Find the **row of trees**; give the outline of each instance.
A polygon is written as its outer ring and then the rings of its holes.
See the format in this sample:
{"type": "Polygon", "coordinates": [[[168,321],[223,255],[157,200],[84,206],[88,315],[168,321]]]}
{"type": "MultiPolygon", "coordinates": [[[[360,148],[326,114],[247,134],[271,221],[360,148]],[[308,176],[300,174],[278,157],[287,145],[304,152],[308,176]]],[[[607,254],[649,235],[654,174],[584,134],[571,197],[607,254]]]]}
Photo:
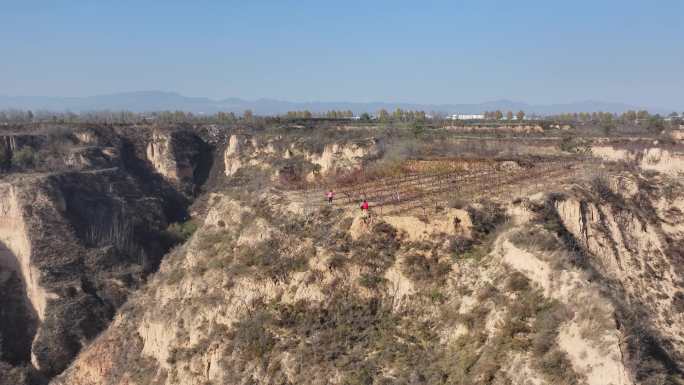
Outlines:
{"type": "Polygon", "coordinates": [[[584,112],[566,113],[550,116],[550,119],[562,122],[575,123],[598,123],[608,121],[619,121],[625,123],[633,123],[639,120],[648,119],[650,116],[649,112],[645,110],[635,111],[631,110],[620,114],[616,114],[608,112],[584,112]]]}
{"type": "Polygon", "coordinates": [[[521,110],[514,114],[513,111],[508,110],[505,114],[499,110],[494,111],[485,111],[483,115],[486,120],[502,120],[505,115],[506,120],[513,120],[515,116],[516,120],[524,120],[526,113],[521,110]]]}
{"type": "MultiPolygon", "coordinates": [[[[651,114],[646,110],[629,110],[620,114],[605,112],[591,112],[567,113],[551,116],[548,118],[562,122],[585,123],[598,123],[608,121],[613,121],[628,124],[633,124],[645,121],[654,118],[658,118],[662,119],[663,117],[657,114],[651,114]]],[[[673,112],[667,116],[672,120],[684,119],[684,111],[680,114],[673,112]]]]}
{"type": "Polygon", "coordinates": [[[301,111],[288,111],[284,116],[285,118],[290,119],[306,119],[317,118],[340,119],[348,119],[354,117],[354,113],[350,110],[331,110],[324,113],[313,113],[307,110],[301,111]]]}
{"type": "MultiPolygon", "coordinates": [[[[391,113],[385,109],[381,109],[376,113],[375,118],[376,119],[383,122],[396,121],[407,122],[427,120],[427,114],[423,111],[404,110],[400,108],[398,108],[391,113]]],[[[313,118],[322,117],[332,119],[347,119],[352,118],[355,116],[352,110],[331,110],[321,114],[313,113],[307,110],[303,111],[289,111],[284,117],[292,119],[313,118]]],[[[374,117],[367,113],[364,113],[359,116],[360,121],[370,121],[374,117]]]]}
{"type": "MultiPolygon", "coordinates": [[[[27,110],[0,110],[0,123],[22,123],[39,122],[72,123],[139,124],[152,122],[168,124],[179,123],[213,123],[226,124],[238,122],[252,122],[268,120],[273,118],[257,116],[251,110],[247,110],[240,114],[232,112],[218,112],[214,114],[195,114],[191,112],[177,111],[162,111],[146,113],[138,113],[127,111],[103,111],[83,112],[78,114],[71,112],[54,112],[39,110],[35,111],[27,110]]],[[[642,125],[646,122],[664,121],[663,117],[651,114],[645,110],[632,110],[619,114],[604,112],[586,112],[566,113],[545,117],[544,120],[573,124],[602,124],[642,125]]],[[[434,118],[423,111],[405,110],[398,108],[392,112],[381,108],[374,117],[367,113],[363,113],[358,117],[362,121],[377,120],[381,122],[419,122],[434,118]]],[[[331,110],[324,113],[313,113],[305,109],[304,111],[290,111],[279,118],[294,119],[327,118],[332,119],[347,119],[355,117],[351,110],[331,110]]],[[[496,110],[484,112],[484,119],[489,120],[523,120],[528,115],[522,110],[517,112],[496,110]]],[[[684,111],[680,115],[674,112],[668,115],[668,120],[677,124],[684,124],[684,111]]]]}
{"type": "MultiPolygon", "coordinates": [[[[78,114],[71,112],[60,112],[21,110],[0,110],[0,123],[39,123],[43,122],[62,123],[89,123],[124,124],[139,124],[152,122],[161,123],[216,123],[253,122],[257,120],[272,119],[268,117],[257,117],[252,110],[246,110],[240,115],[230,112],[219,112],[210,115],[181,111],[161,111],[146,113],[136,113],[128,111],[101,111],[83,112],[78,114]]],[[[350,110],[333,110],[322,113],[313,113],[307,110],[301,111],[289,111],[280,118],[293,119],[328,118],[335,119],[352,118],[355,114],[350,110]]],[[[364,114],[367,120],[371,120],[370,115],[364,114]]],[[[402,120],[405,115],[402,113],[402,120]]]]}
{"type": "Polygon", "coordinates": [[[636,128],[656,133],[669,128],[678,128],[680,124],[684,123],[684,112],[680,115],[676,113],[671,113],[667,120],[658,114],[653,115],[645,110],[634,111],[633,109],[620,114],[605,112],[593,112],[567,113],[549,117],[549,120],[554,120],[561,123],[577,124],[597,126],[601,128],[606,134],[611,134],[619,125],[636,128]]]}
{"type": "Polygon", "coordinates": [[[378,111],[376,116],[378,120],[382,122],[395,121],[408,122],[419,121],[423,121],[427,119],[427,114],[423,111],[419,111],[405,110],[398,108],[390,114],[386,109],[382,109],[378,111]]]}
{"type": "Polygon", "coordinates": [[[117,124],[138,124],[151,122],[166,123],[230,123],[240,121],[253,122],[256,118],[251,110],[245,110],[240,117],[232,112],[218,112],[212,115],[198,114],[182,111],[163,111],[147,113],[137,113],[129,111],[100,111],[84,112],[77,114],[69,111],[65,112],[11,110],[0,110],[0,123],[94,123],[117,124]]]}
{"type": "Polygon", "coordinates": [[[288,119],[308,119],[313,117],[313,115],[310,111],[306,110],[302,111],[288,111],[285,116],[288,119]]]}
{"type": "Polygon", "coordinates": [[[341,111],[332,110],[325,113],[325,117],[328,118],[335,119],[346,118],[350,118],[354,117],[354,113],[351,110],[341,111]]]}

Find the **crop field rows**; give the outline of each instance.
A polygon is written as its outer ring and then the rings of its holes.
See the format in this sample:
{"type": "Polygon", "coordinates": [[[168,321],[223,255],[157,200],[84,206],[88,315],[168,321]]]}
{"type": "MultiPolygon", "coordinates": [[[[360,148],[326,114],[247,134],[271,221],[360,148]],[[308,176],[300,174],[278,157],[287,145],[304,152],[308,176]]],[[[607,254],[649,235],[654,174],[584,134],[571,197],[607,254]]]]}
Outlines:
{"type": "MultiPolygon", "coordinates": [[[[507,197],[544,191],[562,179],[585,175],[597,166],[596,160],[586,159],[551,159],[517,167],[504,167],[501,163],[481,164],[469,170],[467,166],[460,169],[443,172],[413,173],[361,183],[355,186],[336,189],[336,206],[356,205],[364,199],[368,200],[373,210],[380,215],[404,213],[414,211],[434,211],[447,206],[452,199],[467,201],[482,197],[495,198],[507,197]]],[[[319,188],[301,191],[309,202],[321,202],[325,193],[325,189],[319,188]]]]}
{"type": "Polygon", "coordinates": [[[398,214],[418,210],[425,212],[436,211],[449,205],[451,200],[471,201],[483,196],[490,199],[521,194],[523,190],[528,192],[530,187],[536,192],[541,190],[550,181],[567,175],[569,169],[565,163],[550,163],[528,169],[506,172],[493,172],[468,175],[448,180],[451,183],[442,183],[430,186],[397,202],[389,201],[378,201],[375,205],[379,210],[381,214],[398,214]]]}

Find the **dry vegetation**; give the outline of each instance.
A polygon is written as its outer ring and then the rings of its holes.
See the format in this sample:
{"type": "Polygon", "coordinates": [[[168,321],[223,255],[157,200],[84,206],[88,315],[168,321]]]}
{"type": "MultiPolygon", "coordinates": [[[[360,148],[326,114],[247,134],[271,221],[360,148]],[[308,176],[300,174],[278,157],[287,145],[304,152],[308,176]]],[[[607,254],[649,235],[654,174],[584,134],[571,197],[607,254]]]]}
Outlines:
{"type": "MultiPolygon", "coordinates": [[[[582,162],[592,142],[567,136],[556,138],[457,138],[443,130],[365,126],[350,129],[281,122],[278,127],[240,127],[241,132],[260,135],[261,141],[272,137],[318,154],[330,143],[367,143],[373,137],[381,150],[376,156],[363,158],[363,169],[348,170],[308,182],[306,177],[316,166],[304,156],[266,158],[271,170],[251,164],[209,186],[220,193],[206,200],[205,212],[231,201],[236,205],[224,207],[216,224],[200,224],[199,219],[171,224],[164,234],[170,244],[178,244],[143,292],[133,297],[121,312],[121,321],[106,334],[115,368],[107,375],[112,384],[132,378],[139,383],[176,383],[189,380],[242,384],[263,383],[418,384],[520,384],[520,361],[527,374],[543,384],[586,384],[587,370],[576,367],[558,342],[563,325],[582,322],[581,337],[600,347],[605,330],[621,330],[628,350],[624,360],[636,379],[646,384],[677,384],[677,366],[662,349],[660,337],[645,320],[647,310],[627,297],[617,281],[606,278],[594,265],[596,259],[567,228],[555,204],[573,195],[612,208],[617,212],[637,216],[646,225],[660,222],[652,203],[661,193],[678,196],[680,185],[658,187],[640,180],[640,193],[629,199],[614,191],[608,178],[595,178],[588,184],[573,178],[584,190],[549,195],[545,200],[507,202],[491,188],[497,178],[461,182],[480,196],[484,190],[490,199],[474,199],[464,190],[441,189],[438,202],[433,185],[411,187],[424,195],[400,193],[408,201],[431,202],[427,209],[386,214],[419,216],[425,223],[453,208],[463,209],[472,223],[466,236],[437,234],[425,240],[411,242],[406,235],[378,217],[359,237],[349,235],[358,210],[354,196],[327,206],[316,188],[322,185],[367,191],[396,188],[391,183],[397,177],[454,171],[454,160],[465,160],[471,171],[481,164],[507,177],[527,176],[509,181],[517,187],[532,184],[537,165],[554,160],[582,162]],[[554,277],[571,270],[597,287],[616,310],[608,313],[603,302],[580,304],[556,300],[526,274],[502,264],[496,250],[503,238],[552,267],[554,277]],[[157,326],[174,334],[166,340],[151,333],[144,338],[162,340],[155,349],[168,352],[163,361],[159,351],[143,355],[143,328],[157,326]],[[286,210],[289,197],[299,195],[305,202],[316,193],[316,202],[301,213],[286,210]],[[518,226],[509,215],[510,209],[529,209],[532,221],[518,226]]],[[[681,259],[681,240],[671,239],[668,255],[681,259]]],[[[42,162],[18,151],[16,165],[42,162]]],[[[678,312],[684,307],[684,294],[678,292],[673,303],[678,312]]],[[[683,215],[672,208],[668,213],[673,223],[683,215]]],[[[399,189],[415,181],[399,181],[399,189]]]]}

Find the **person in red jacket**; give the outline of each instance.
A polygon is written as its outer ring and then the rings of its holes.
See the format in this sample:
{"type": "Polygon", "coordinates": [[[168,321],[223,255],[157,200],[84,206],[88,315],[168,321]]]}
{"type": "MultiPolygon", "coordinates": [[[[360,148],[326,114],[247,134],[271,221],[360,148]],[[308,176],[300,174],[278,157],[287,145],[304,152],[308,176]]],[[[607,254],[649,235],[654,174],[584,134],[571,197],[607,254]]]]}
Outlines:
{"type": "Polygon", "coordinates": [[[369,204],[367,200],[365,199],[364,199],[360,207],[362,211],[362,218],[365,224],[368,225],[368,222],[370,218],[369,208],[369,204]]]}

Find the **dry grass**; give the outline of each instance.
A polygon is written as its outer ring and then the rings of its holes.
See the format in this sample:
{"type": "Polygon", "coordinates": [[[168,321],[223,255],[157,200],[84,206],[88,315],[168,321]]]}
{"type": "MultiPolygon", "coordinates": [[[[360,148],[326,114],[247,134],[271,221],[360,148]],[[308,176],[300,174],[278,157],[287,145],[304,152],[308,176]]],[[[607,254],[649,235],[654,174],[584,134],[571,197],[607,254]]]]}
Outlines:
{"type": "Polygon", "coordinates": [[[410,254],[404,258],[402,270],[405,275],[414,281],[421,283],[441,284],[451,270],[451,264],[443,261],[441,262],[434,258],[430,258],[417,254],[410,254]]]}

